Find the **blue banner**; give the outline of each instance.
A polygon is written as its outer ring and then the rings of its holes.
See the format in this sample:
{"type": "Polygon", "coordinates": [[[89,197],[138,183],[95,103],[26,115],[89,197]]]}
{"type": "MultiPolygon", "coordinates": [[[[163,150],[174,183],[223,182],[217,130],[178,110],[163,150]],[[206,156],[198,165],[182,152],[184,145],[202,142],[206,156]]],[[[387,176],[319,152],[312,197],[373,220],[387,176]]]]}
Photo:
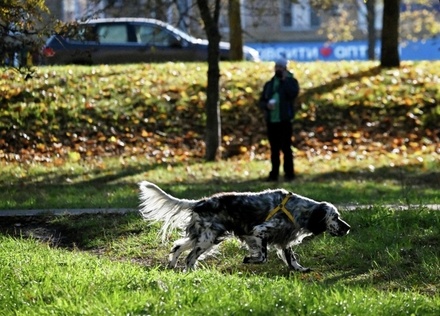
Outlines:
{"type": "MultiPolygon", "coordinates": [[[[260,58],[264,61],[268,61],[273,60],[282,56],[289,60],[300,61],[328,61],[351,60],[368,60],[368,45],[366,41],[351,41],[349,42],[338,42],[334,43],[318,42],[294,42],[246,43],[246,45],[256,49],[260,54],[260,58]]],[[[399,51],[401,60],[440,60],[440,38],[432,38],[421,41],[409,41],[399,45],[399,51]]],[[[375,50],[376,59],[379,59],[380,53],[380,41],[378,41],[375,50]]]]}

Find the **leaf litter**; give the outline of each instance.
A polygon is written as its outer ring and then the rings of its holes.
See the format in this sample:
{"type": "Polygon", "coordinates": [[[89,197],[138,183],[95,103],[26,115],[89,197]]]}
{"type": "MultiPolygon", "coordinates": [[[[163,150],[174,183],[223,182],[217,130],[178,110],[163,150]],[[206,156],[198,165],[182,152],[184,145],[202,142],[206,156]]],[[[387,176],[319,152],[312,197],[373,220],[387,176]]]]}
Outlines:
{"type": "MultiPolygon", "coordinates": [[[[205,148],[204,138],[206,119],[204,105],[206,98],[206,65],[197,63],[165,63],[165,64],[83,67],[75,66],[38,68],[31,79],[25,80],[12,71],[4,70],[0,77],[0,160],[11,162],[55,162],[61,165],[64,161],[95,160],[110,156],[128,157],[142,155],[154,163],[186,161],[203,157],[205,148]]],[[[294,125],[293,144],[299,156],[343,154],[403,155],[407,153],[440,155],[440,91],[440,73],[432,62],[404,63],[399,70],[382,70],[373,63],[320,63],[296,64],[291,67],[303,88],[297,103],[294,125]]],[[[268,63],[222,63],[220,108],[222,119],[222,137],[221,150],[223,158],[248,159],[267,159],[269,150],[263,116],[257,107],[261,86],[272,76],[272,65],[268,63]]]]}

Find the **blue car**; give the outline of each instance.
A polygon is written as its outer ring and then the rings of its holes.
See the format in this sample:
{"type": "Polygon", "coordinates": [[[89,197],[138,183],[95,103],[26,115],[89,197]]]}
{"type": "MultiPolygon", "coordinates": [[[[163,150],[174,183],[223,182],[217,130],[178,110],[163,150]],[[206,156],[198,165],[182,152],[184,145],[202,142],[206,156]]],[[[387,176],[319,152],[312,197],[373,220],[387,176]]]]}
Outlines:
{"type": "MultiPolygon", "coordinates": [[[[48,39],[43,50],[46,64],[84,64],[88,65],[97,64],[141,63],[177,61],[206,61],[208,54],[208,41],[196,38],[166,23],[154,19],[138,18],[104,18],[78,23],[78,30],[74,31],[71,36],[65,35],[54,35],[48,39]]],[[[259,61],[259,53],[254,49],[244,45],[243,50],[245,59],[249,61],[259,61]]],[[[229,60],[230,43],[220,42],[220,60],[229,60]]]]}

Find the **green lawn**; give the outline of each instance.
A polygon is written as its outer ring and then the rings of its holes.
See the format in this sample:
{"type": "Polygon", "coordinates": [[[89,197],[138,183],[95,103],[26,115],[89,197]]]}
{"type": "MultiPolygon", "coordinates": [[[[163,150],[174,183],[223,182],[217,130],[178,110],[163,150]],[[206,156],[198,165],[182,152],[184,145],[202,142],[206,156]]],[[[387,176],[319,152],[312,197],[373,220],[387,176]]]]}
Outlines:
{"type": "Polygon", "coordinates": [[[350,234],[339,239],[325,234],[295,247],[302,264],[314,269],[310,274],[289,272],[273,252],[269,252],[269,263],[262,265],[245,265],[241,263],[245,253],[237,239],[226,240],[220,247],[220,253],[201,262],[197,271],[184,275],[181,264],[176,272],[165,269],[170,243],[161,244],[157,236],[158,226],[150,227],[135,213],[124,215],[45,216],[34,218],[0,218],[0,306],[4,315],[154,315],[158,314],[199,315],[338,315],[342,314],[361,315],[437,315],[440,310],[439,286],[440,282],[440,212],[426,209],[423,204],[438,203],[438,182],[432,178],[439,163],[424,155],[424,160],[408,157],[420,163],[395,166],[389,161],[375,161],[376,170],[370,167],[371,162],[339,158],[334,161],[298,159],[299,179],[291,183],[283,182],[268,184],[260,180],[268,171],[268,161],[226,161],[215,163],[198,162],[177,164],[153,165],[140,161],[122,164],[118,159],[108,159],[98,168],[83,162],[68,163],[60,167],[48,165],[9,166],[2,170],[3,194],[2,208],[102,208],[111,207],[136,208],[138,204],[137,182],[146,179],[157,183],[173,195],[184,198],[196,198],[226,190],[254,191],[271,187],[283,187],[310,197],[339,204],[373,204],[373,208],[342,212],[343,217],[352,227],[350,234]],[[389,203],[419,205],[407,211],[395,211],[384,206],[389,203]]]}
{"type": "Polygon", "coordinates": [[[222,63],[221,93],[222,129],[222,161],[210,163],[203,162],[204,110],[206,65],[197,63],[84,67],[40,67],[28,81],[7,70],[0,77],[0,212],[9,209],[104,208],[138,208],[138,182],[144,180],[154,182],[176,197],[194,199],[223,191],[253,191],[281,187],[317,200],[325,200],[338,205],[373,205],[369,208],[342,212],[342,216],[352,227],[350,234],[340,239],[325,234],[295,247],[302,265],[313,268],[312,273],[304,274],[288,271],[271,250],[267,265],[242,265],[245,251],[237,240],[231,239],[221,244],[219,253],[201,262],[197,271],[183,274],[181,263],[176,271],[164,269],[172,240],[162,244],[157,237],[158,227],[144,222],[137,213],[114,215],[53,216],[0,218],[0,315],[347,315],[438,315],[440,311],[440,212],[427,209],[426,204],[440,204],[439,89],[439,62],[404,63],[400,69],[379,69],[376,63],[363,63],[319,63],[293,64],[292,69],[303,87],[294,126],[295,169],[299,177],[293,182],[267,183],[261,180],[269,173],[268,147],[261,115],[254,107],[262,85],[274,68],[268,63],[222,63]],[[396,211],[388,205],[414,205],[410,210],[396,211]]]}
{"type": "Polygon", "coordinates": [[[58,166],[51,164],[4,164],[0,172],[0,210],[11,209],[101,208],[136,208],[138,204],[138,192],[137,183],[143,180],[155,182],[169,192],[181,198],[199,198],[223,191],[255,191],[271,188],[283,187],[294,192],[319,200],[326,200],[340,205],[351,204],[396,204],[403,205],[412,204],[419,205],[440,203],[438,173],[440,163],[434,155],[415,155],[407,157],[405,165],[397,158],[382,157],[381,159],[369,158],[361,161],[341,156],[335,157],[331,160],[317,158],[309,160],[299,157],[295,160],[298,179],[293,182],[266,183],[262,180],[269,174],[270,166],[268,161],[261,160],[247,161],[234,160],[211,163],[200,162],[158,165],[149,163],[141,157],[134,160],[121,162],[118,158],[103,159],[100,164],[85,162],[73,162],[58,166]]]}
{"type": "Polygon", "coordinates": [[[171,315],[343,315],[437,315],[440,311],[439,285],[440,281],[440,213],[423,209],[396,212],[388,209],[377,207],[372,209],[343,213],[344,218],[353,226],[350,235],[340,238],[323,235],[295,247],[303,265],[313,268],[312,273],[304,274],[288,271],[272,251],[269,252],[269,263],[261,265],[243,265],[241,262],[245,252],[236,240],[229,240],[220,245],[220,253],[207,259],[199,265],[199,270],[187,274],[181,272],[181,264],[176,272],[164,269],[169,244],[161,245],[156,237],[157,227],[150,227],[136,215],[114,216],[47,217],[39,222],[15,218],[9,227],[15,231],[16,238],[6,234],[0,235],[0,303],[3,315],[171,315]],[[41,228],[44,221],[46,234],[41,228]],[[48,239],[49,231],[55,235],[48,239]]]}

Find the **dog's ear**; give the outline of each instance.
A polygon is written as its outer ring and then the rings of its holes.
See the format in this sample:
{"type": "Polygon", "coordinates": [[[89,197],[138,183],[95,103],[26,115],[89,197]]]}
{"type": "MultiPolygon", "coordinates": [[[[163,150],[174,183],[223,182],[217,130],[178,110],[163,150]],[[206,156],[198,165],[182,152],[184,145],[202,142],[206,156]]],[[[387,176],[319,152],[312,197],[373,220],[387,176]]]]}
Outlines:
{"type": "Polygon", "coordinates": [[[315,235],[318,235],[322,233],[326,230],[326,223],[325,218],[327,214],[327,206],[323,203],[318,204],[313,210],[311,214],[306,228],[310,231],[315,235]]]}

